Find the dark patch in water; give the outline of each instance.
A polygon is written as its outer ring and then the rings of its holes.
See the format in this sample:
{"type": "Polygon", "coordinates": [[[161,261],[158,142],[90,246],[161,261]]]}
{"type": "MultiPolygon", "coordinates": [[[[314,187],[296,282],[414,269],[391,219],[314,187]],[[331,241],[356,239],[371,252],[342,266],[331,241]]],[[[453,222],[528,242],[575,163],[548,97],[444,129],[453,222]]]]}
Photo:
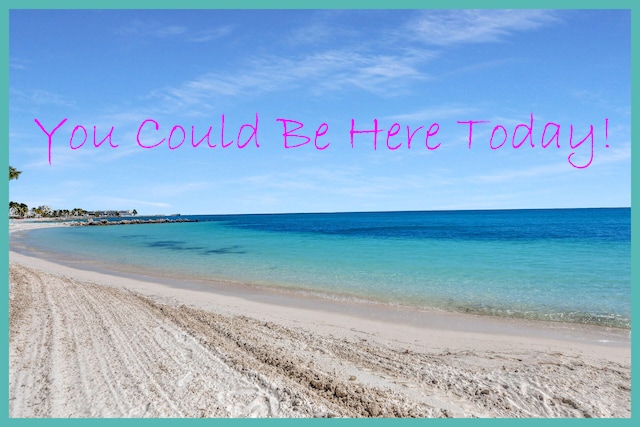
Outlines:
{"type": "Polygon", "coordinates": [[[123,239],[148,239],[149,237],[144,235],[138,234],[132,234],[128,235],[124,235],[120,237],[123,239]]]}
{"type": "Polygon", "coordinates": [[[204,247],[198,247],[178,246],[172,246],[170,247],[166,247],[166,249],[177,251],[201,251],[205,249],[204,247]]]}
{"type": "Polygon", "coordinates": [[[147,243],[147,247],[168,249],[174,251],[198,251],[205,255],[214,254],[218,255],[229,254],[245,254],[247,251],[240,250],[240,246],[236,245],[228,247],[224,247],[212,249],[208,249],[200,246],[186,246],[187,242],[183,241],[167,240],[162,241],[158,241],[147,243]]]}
{"type": "Polygon", "coordinates": [[[181,241],[174,241],[169,240],[165,241],[159,241],[153,242],[146,244],[150,247],[158,247],[175,248],[179,246],[183,245],[187,242],[181,241]]]}
{"type": "Polygon", "coordinates": [[[206,254],[244,254],[247,252],[242,250],[237,250],[241,247],[237,245],[229,247],[224,247],[220,248],[207,250],[202,253],[206,254]]]}
{"type": "Polygon", "coordinates": [[[185,246],[186,242],[182,241],[176,241],[169,240],[165,241],[159,241],[148,243],[147,246],[157,248],[163,248],[171,250],[180,251],[201,251],[206,249],[205,247],[197,246],[185,246]]]}

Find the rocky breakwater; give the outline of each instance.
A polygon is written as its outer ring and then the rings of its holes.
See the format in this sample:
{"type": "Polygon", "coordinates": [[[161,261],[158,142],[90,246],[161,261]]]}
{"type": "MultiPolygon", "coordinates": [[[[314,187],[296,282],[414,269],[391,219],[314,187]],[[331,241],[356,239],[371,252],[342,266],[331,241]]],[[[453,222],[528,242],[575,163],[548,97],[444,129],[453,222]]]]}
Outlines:
{"type": "Polygon", "coordinates": [[[86,221],[72,223],[71,225],[76,226],[103,226],[116,225],[139,224],[147,224],[170,223],[198,222],[198,219],[194,220],[183,218],[176,219],[160,218],[155,219],[138,219],[110,220],[104,219],[98,220],[90,219],[86,221]]]}

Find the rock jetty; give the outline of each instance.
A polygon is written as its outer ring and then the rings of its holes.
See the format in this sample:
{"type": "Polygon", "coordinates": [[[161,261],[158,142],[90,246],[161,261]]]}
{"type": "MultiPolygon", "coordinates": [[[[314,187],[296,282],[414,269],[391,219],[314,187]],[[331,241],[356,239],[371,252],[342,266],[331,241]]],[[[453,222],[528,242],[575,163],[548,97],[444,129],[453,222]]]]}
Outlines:
{"type": "Polygon", "coordinates": [[[90,218],[89,220],[80,222],[75,222],[70,225],[75,226],[103,226],[116,225],[139,224],[147,224],[170,223],[198,222],[198,219],[193,220],[184,218],[174,219],[163,218],[151,219],[128,219],[116,221],[104,219],[98,220],[94,220],[90,218]]]}

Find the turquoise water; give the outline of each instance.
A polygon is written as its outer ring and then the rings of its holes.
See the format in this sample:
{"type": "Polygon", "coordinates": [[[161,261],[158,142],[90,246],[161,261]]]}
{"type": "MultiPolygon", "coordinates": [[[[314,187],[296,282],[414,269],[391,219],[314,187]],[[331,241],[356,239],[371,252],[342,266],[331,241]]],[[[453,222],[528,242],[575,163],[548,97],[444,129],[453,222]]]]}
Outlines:
{"type": "Polygon", "coordinates": [[[631,311],[630,232],[630,208],[615,209],[584,209],[370,213],[192,216],[200,222],[184,223],[124,225],[107,227],[71,227],[40,229],[12,236],[12,247],[30,248],[60,259],[74,259],[92,263],[98,260],[113,270],[126,265],[128,269],[139,267],[164,277],[189,278],[249,283],[315,293],[330,298],[373,300],[386,303],[514,317],[594,324],[629,328],[631,311]]]}

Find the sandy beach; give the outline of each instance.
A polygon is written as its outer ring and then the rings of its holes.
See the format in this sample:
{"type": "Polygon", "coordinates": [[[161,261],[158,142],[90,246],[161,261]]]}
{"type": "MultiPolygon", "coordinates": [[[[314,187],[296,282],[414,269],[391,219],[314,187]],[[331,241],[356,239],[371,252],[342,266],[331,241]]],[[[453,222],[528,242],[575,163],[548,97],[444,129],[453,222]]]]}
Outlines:
{"type": "Polygon", "coordinates": [[[5,16],[8,113],[4,141],[8,167],[7,202],[8,416],[14,424],[69,418],[149,418],[156,424],[184,418],[286,420],[338,418],[368,422],[428,422],[431,418],[564,420],[594,418],[632,424],[632,324],[638,287],[638,220],[631,201],[638,196],[638,153],[633,153],[636,49],[640,7],[630,0],[587,7],[528,3],[526,7],[393,1],[372,7],[360,1],[308,7],[281,2],[264,6],[172,1],[170,8],[134,1],[123,7],[40,7],[39,2],[8,0],[5,16]]]}
{"type": "MultiPolygon", "coordinates": [[[[630,417],[630,333],[623,330],[506,320],[458,314],[358,307],[268,293],[252,295],[179,286],[157,281],[73,268],[11,251],[10,258],[10,368],[9,410],[11,417],[630,417]]],[[[11,224],[11,231],[49,224],[11,224]]]]}

